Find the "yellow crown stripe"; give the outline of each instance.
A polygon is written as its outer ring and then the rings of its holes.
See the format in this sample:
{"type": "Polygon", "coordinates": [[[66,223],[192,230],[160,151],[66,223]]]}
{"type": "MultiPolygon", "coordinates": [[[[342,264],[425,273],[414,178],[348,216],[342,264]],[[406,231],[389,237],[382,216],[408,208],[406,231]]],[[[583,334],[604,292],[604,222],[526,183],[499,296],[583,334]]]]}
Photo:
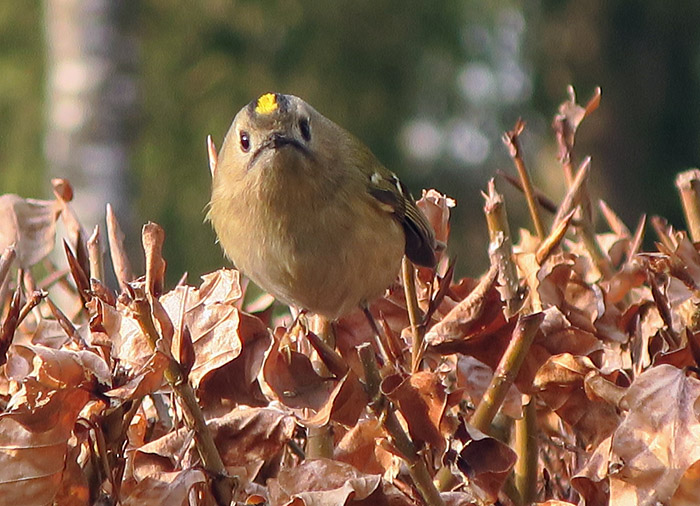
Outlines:
{"type": "Polygon", "coordinates": [[[257,114],[269,114],[278,109],[278,105],[275,93],[267,93],[261,96],[260,96],[257,102],[255,110],[257,114]]]}

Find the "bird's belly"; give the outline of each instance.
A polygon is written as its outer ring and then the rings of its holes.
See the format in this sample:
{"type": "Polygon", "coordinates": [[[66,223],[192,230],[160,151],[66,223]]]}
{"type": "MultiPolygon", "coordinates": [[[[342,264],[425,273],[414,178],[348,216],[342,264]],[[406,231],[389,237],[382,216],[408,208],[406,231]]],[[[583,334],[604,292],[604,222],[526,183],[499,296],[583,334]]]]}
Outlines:
{"type": "Polygon", "coordinates": [[[368,226],[358,227],[354,225],[355,221],[323,225],[323,235],[313,228],[314,224],[321,230],[317,215],[313,220],[300,220],[287,226],[279,225],[276,233],[246,241],[235,241],[239,244],[247,243],[252,250],[247,252],[239,251],[235,244],[223,245],[237,267],[261,287],[286,303],[332,318],[336,318],[379,296],[396,278],[405,246],[405,239],[400,225],[388,214],[371,209],[374,216],[368,226]]]}

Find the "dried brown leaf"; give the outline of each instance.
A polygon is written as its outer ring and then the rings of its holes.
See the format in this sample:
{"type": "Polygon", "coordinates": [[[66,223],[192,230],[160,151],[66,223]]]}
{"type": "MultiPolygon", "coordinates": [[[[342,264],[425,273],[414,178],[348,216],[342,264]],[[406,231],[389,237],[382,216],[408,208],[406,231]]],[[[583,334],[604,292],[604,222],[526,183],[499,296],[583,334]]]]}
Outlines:
{"type": "Polygon", "coordinates": [[[388,471],[394,474],[398,471],[398,458],[392,453],[384,449],[378,442],[386,436],[381,423],[374,419],[364,419],[358,421],[342,438],[335,447],[333,458],[338,461],[344,462],[353,466],[361,472],[369,474],[384,474],[388,471]]]}
{"type": "Polygon", "coordinates": [[[426,216],[433,227],[437,240],[445,244],[448,243],[450,227],[449,223],[450,211],[456,204],[454,200],[432,189],[426,191],[424,190],[421,198],[417,201],[417,205],[426,216]]]}
{"type": "Polygon", "coordinates": [[[204,471],[197,469],[186,469],[181,471],[154,473],[142,479],[138,483],[120,503],[125,506],[161,505],[176,506],[189,506],[193,504],[190,499],[195,490],[199,495],[198,505],[214,506],[216,502],[213,497],[209,483],[204,471]]]}
{"type": "MultiPolygon", "coordinates": [[[[293,436],[296,426],[294,418],[282,411],[272,408],[259,408],[239,407],[224,416],[212,419],[207,422],[225,465],[230,468],[236,468],[241,479],[252,481],[263,466],[273,467],[279,462],[287,443],[293,436]]],[[[186,443],[190,444],[192,440],[188,430],[182,429],[164,436],[139,448],[134,457],[135,476],[140,479],[154,472],[171,471],[175,469],[174,455],[182,455],[186,443]]],[[[181,465],[194,465],[198,460],[198,455],[192,446],[188,444],[185,458],[181,465]]]]}
{"type": "MultiPolygon", "coordinates": [[[[213,406],[225,399],[237,404],[244,404],[252,406],[260,406],[265,405],[266,401],[259,385],[258,377],[261,370],[266,350],[270,348],[272,341],[272,337],[268,329],[255,317],[239,312],[239,321],[238,334],[241,340],[242,346],[240,353],[233,360],[203,376],[199,383],[198,394],[204,405],[213,406]]],[[[195,366],[197,363],[197,348],[195,345],[195,366]]]]}
{"type": "Polygon", "coordinates": [[[159,297],[163,292],[165,280],[166,262],[162,255],[162,250],[165,237],[165,232],[162,227],[155,223],[150,222],[143,226],[142,235],[142,241],[146,259],[146,264],[145,268],[146,274],[146,293],[155,297],[159,297]]]}
{"type": "MultiPolygon", "coordinates": [[[[204,376],[229,363],[240,355],[243,345],[243,340],[250,340],[250,335],[242,335],[242,320],[247,319],[236,308],[234,304],[240,294],[240,286],[238,282],[238,275],[232,275],[231,271],[218,271],[204,278],[199,289],[183,286],[179,286],[162,297],[160,301],[174,324],[173,354],[179,355],[183,328],[188,327],[196,360],[189,375],[194,387],[198,387],[204,376]]],[[[268,332],[261,326],[253,330],[252,334],[268,332]]]]}
{"type": "Polygon", "coordinates": [[[609,437],[600,444],[592,455],[587,460],[583,466],[571,480],[571,484],[579,493],[585,501],[585,505],[608,505],[610,496],[608,472],[614,473],[617,471],[614,467],[610,467],[612,437],[609,437]]]}
{"type": "Polygon", "coordinates": [[[462,423],[456,433],[452,446],[452,450],[456,451],[454,463],[456,469],[466,477],[472,492],[486,504],[491,504],[496,501],[500,490],[511,471],[517,459],[516,453],[504,443],[486,435],[466,423],[462,423]]]}
{"type": "Polygon", "coordinates": [[[54,504],[65,506],[90,506],[90,492],[89,483],[86,475],[78,461],[80,454],[80,447],[70,447],[66,456],[65,467],[62,481],[54,499],[54,504]]]}
{"type": "Polygon", "coordinates": [[[90,351],[74,351],[62,349],[53,349],[42,346],[28,345],[13,345],[10,351],[6,368],[7,377],[14,381],[21,383],[31,378],[48,390],[52,390],[80,388],[92,390],[99,384],[107,386],[111,384],[111,375],[108,366],[101,357],[90,351]]]}
{"type": "MultiPolygon", "coordinates": [[[[31,344],[43,346],[55,349],[59,349],[70,340],[62,326],[57,320],[41,318],[37,323],[36,328],[33,333],[31,340],[31,344]]],[[[76,333],[84,335],[88,329],[84,326],[80,329],[76,329],[76,333]]]]}
{"type": "Polygon", "coordinates": [[[502,305],[499,292],[493,285],[495,281],[497,272],[493,270],[492,275],[488,277],[468,296],[456,306],[438,323],[431,328],[425,336],[425,341],[440,351],[450,349],[454,346],[459,347],[469,336],[491,330],[492,331],[504,326],[506,322],[501,309],[502,305]]]}
{"type": "Polygon", "coordinates": [[[5,247],[2,254],[0,258],[0,287],[4,284],[6,278],[13,263],[17,256],[16,249],[14,245],[10,245],[5,247]]]}
{"type": "MultiPolygon", "coordinates": [[[[145,365],[153,355],[153,351],[133,314],[126,306],[119,304],[115,307],[103,303],[94,305],[96,312],[92,319],[98,318],[100,322],[100,328],[99,333],[104,332],[108,336],[111,347],[111,356],[119,361],[120,365],[128,369],[138,369],[145,365]]],[[[91,329],[93,339],[99,339],[95,329],[91,329]]]]}
{"type": "Polygon", "coordinates": [[[553,125],[559,146],[559,159],[565,163],[569,163],[570,152],[574,144],[574,140],[576,131],[582,120],[597,109],[600,103],[601,95],[601,88],[596,88],[593,96],[585,106],[581,106],[576,102],[576,98],[573,86],[568,86],[567,90],[569,96],[568,100],[562,103],[559,108],[559,112],[555,117],[553,125]]]}
{"type": "Polygon", "coordinates": [[[87,391],[75,388],[48,391],[42,386],[37,386],[31,377],[24,382],[21,390],[16,393],[11,403],[18,408],[13,412],[0,414],[0,447],[4,448],[0,453],[0,496],[5,504],[51,504],[59,492],[67,469],[65,464],[70,448],[69,444],[78,414],[88,400],[89,395],[87,391]],[[33,408],[29,409],[25,400],[30,400],[33,408]]]}
{"type": "Polygon", "coordinates": [[[267,354],[262,368],[263,386],[267,396],[280,402],[284,405],[295,409],[308,408],[316,410],[320,410],[327,401],[337,382],[332,379],[325,379],[317,374],[307,356],[285,347],[280,351],[279,344],[275,342],[267,354]]]}
{"type": "Polygon", "coordinates": [[[600,285],[605,289],[606,295],[606,300],[613,304],[620,302],[635,288],[640,287],[646,280],[645,272],[640,264],[636,262],[628,262],[622,269],[617,271],[611,279],[605,281],[600,285]]]}
{"type": "Polygon", "coordinates": [[[0,195],[0,251],[14,244],[20,266],[24,269],[27,269],[44,258],[53,250],[55,242],[55,226],[62,207],[56,199],[52,201],[29,199],[25,199],[13,194],[0,195]]]}
{"type": "Polygon", "coordinates": [[[110,254],[114,271],[117,279],[121,288],[124,289],[126,285],[135,279],[132,268],[125,250],[124,243],[124,235],[110,204],[107,204],[106,211],[106,219],[110,254]]]}
{"type": "Polygon", "coordinates": [[[683,494],[697,494],[698,484],[697,480],[690,490],[684,476],[700,459],[700,424],[697,413],[698,400],[700,396],[700,381],[687,375],[680,369],[667,365],[660,365],[646,371],[638,377],[630,387],[625,399],[630,408],[627,415],[613,436],[611,450],[619,472],[610,475],[610,504],[649,505],[669,502],[683,481],[683,494]]]}
{"type": "Polygon", "coordinates": [[[169,363],[169,358],[161,352],[154,352],[144,364],[131,370],[125,383],[116,388],[110,390],[104,393],[110,397],[123,400],[135,400],[145,395],[155,392],[161,388],[164,382],[163,375],[169,363]]]}
{"type": "Polygon", "coordinates": [[[282,506],[324,506],[359,505],[368,506],[372,505],[383,506],[389,504],[383,492],[380,476],[361,473],[348,464],[327,459],[307,460],[295,468],[284,469],[279,476],[268,481],[271,504],[282,506]]]}
{"type": "Polygon", "coordinates": [[[389,376],[382,381],[381,390],[389,399],[395,402],[401,414],[406,421],[412,441],[420,446],[427,443],[440,452],[445,448],[445,441],[440,432],[441,423],[445,412],[447,398],[444,387],[436,374],[430,371],[419,371],[406,377],[396,374],[389,376]]]}
{"type": "Polygon", "coordinates": [[[484,504],[483,501],[467,490],[463,491],[443,492],[440,495],[446,506],[475,506],[484,504]]]}
{"type": "MultiPolygon", "coordinates": [[[[356,350],[357,346],[367,342],[375,342],[374,333],[364,313],[360,309],[343,317],[336,322],[334,326],[336,338],[336,344],[337,350],[345,360],[350,368],[359,376],[363,376],[363,369],[359,361],[356,350]]],[[[402,330],[409,325],[406,309],[397,302],[380,297],[371,304],[370,309],[375,321],[384,321],[395,335],[400,335],[402,330]]],[[[400,289],[401,297],[403,297],[403,289],[400,289]]]]}
{"type": "Polygon", "coordinates": [[[700,478],[700,461],[696,461],[684,472],[678,487],[675,492],[671,500],[671,504],[674,506],[694,506],[700,504],[700,488],[698,485],[700,478]]]}
{"type": "Polygon", "coordinates": [[[613,433],[620,423],[620,419],[615,406],[603,401],[598,397],[591,399],[584,388],[584,382],[591,372],[599,376],[599,372],[590,359],[565,353],[560,355],[553,356],[541,367],[536,376],[533,385],[539,395],[563,420],[576,429],[583,442],[590,445],[594,448],[602,441],[613,433]]]}
{"type": "Polygon", "coordinates": [[[304,420],[304,424],[308,426],[322,426],[328,424],[330,419],[343,425],[351,427],[356,424],[360,416],[365,409],[369,401],[364,388],[359,379],[351,369],[347,374],[337,382],[334,389],[330,393],[327,399],[323,405],[313,417],[304,420]]]}
{"type": "Polygon", "coordinates": [[[270,332],[259,319],[241,312],[237,309],[236,304],[241,295],[239,274],[236,270],[224,269],[204,276],[199,289],[181,285],[162,296],[159,301],[167,316],[158,319],[169,324],[173,337],[171,350],[174,356],[179,357],[184,367],[191,363],[189,378],[203,402],[218,404],[225,399],[252,405],[260,405],[262,397],[257,381],[265,350],[269,348],[271,341],[270,332]]]}

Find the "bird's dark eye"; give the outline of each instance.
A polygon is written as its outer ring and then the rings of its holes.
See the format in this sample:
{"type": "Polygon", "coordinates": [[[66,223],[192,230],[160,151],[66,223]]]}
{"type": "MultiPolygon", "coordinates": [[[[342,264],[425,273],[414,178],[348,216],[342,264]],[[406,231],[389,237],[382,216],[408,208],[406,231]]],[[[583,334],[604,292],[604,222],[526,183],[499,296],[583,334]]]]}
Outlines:
{"type": "Polygon", "coordinates": [[[307,118],[304,118],[300,119],[299,124],[300,131],[304,140],[308,142],[310,140],[311,136],[309,121],[307,118]]]}
{"type": "Polygon", "coordinates": [[[244,152],[248,152],[250,148],[250,140],[249,135],[246,131],[241,131],[239,135],[240,137],[240,144],[241,148],[244,152]]]}

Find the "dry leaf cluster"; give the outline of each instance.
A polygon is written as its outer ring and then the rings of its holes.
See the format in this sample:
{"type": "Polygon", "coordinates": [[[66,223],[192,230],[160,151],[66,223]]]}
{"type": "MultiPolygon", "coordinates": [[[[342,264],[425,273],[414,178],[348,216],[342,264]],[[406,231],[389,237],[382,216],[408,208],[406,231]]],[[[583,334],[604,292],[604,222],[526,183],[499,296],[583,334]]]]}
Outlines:
{"type": "MultiPolygon", "coordinates": [[[[659,218],[650,220],[658,239],[656,252],[640,251],[647,220],[642,219],[633,234],[602,201],[594,210],[587,189],[590,159],[575,168],[572,155],[576,128],[598,105],[599,93],[583,108],[572,94],[553,122],[568,194],[556,205],[529,182],[519,140],[522,123],[504,137],[520,177],[507,179],[522,188],[533,220],[533,231],[522,230],[516,243],[509,229],[504,200],[492,183],[484,195],[492,268],[480,279],[455,279],[445,253],[437,270],[406,268],[400,282],[371,305],[372,322],[360,310],[328,328],[311,319],[282,317],[271,297],[246,298],[247,284],[234,269],[224,269],[204,276],[197,287],[183,281],[170,290],[165,287],[164,230],[152,223],[143,227],[145,275],[135,276],[122,246],[123,237],[115,217],[108,208],[106,235],[97,229],[88,238],[71,207],[72,191],[68,181],[54,180],[55,200],[37,201],[6,194],[0,198],[0,304],[0,503],[20,505],[150,504],[393,505],[617,505],[700,505],[700,380],[700,268],[698,174],[683,174],[678,183],[691,232],[675,231],[659,218]],[[103,249],[108,249],[119,286],[109,286],[104,280],[103,249]],[[62,250],[52,256],[59,220],[66,232],[62,250]],[[604,217],[606,232],[594,233],[594,215],[604,217]],[[55,267],[64,255],[69,268],[55,267]]],[[[451,200],[431,190],[418,203],[434,225],[439,241],[448,243],[451,200]]]]}

